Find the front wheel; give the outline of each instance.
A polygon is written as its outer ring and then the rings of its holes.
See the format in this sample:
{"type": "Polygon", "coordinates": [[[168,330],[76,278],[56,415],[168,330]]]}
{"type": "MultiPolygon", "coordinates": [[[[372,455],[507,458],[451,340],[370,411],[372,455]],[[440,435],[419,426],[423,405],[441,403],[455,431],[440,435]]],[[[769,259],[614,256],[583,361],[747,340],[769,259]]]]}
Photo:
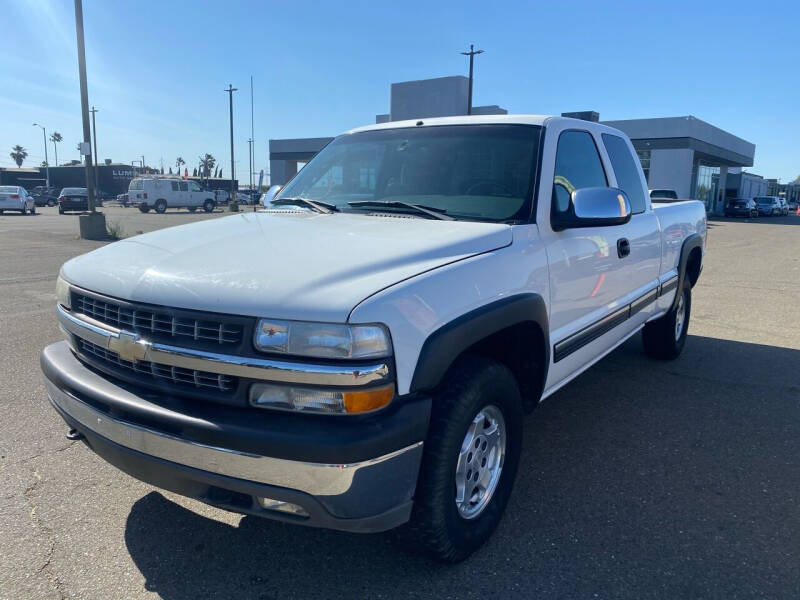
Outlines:
{"type": "Polygon", "coordinates": [[[433,410],[428,436],[424,443],[424,452],[410,521],[398,532],[401,538],[443,562],[454,563],[465,559],[488,540],[500,521],[505,509],[513,486],[520,457],[523,425],[522,401],[516,380],[508,368],[495,361],[475,356],[464,356],[454,365],[433,399],[433,410]]]}
{"type": "Polygon", "coordinates": [[[672,360],[677,358],[681,353],[685,344],[691,311],[691,287],[688,281],[684,281],[678,289],[678,300],[667,314],[654,321],[647,323],[643,329],[643,340],[645,353],[652,358],[664,360],[672,360]]]}

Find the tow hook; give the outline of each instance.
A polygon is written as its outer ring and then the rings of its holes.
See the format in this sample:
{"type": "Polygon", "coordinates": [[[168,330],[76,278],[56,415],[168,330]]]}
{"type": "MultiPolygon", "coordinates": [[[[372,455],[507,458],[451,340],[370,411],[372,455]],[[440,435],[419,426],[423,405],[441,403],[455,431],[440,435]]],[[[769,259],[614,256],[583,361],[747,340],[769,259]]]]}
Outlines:
{"type": "Polygon", "coordinates": [[[71,427],[66,434],[66,439],[73,441],[78,441],[83,439],[84,437],[82,433],[75,429],[71,427]]]}

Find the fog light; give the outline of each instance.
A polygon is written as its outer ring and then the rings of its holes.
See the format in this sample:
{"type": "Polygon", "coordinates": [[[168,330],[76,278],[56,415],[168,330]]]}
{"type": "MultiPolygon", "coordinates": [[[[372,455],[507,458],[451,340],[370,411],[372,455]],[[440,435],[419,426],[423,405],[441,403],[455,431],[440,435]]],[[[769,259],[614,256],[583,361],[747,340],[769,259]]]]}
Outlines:
{"type": "Polygon", "coordinates": [[[298,505],[278,500],[265,497],[257,497],[257,501],[260,506],[265,509],[303,517],[309,517],[308,512],[302,507],[298,505]]]}
{"type": "Polygon", "coordinates": [[[394,395],[394,385],[365,390],[353,391],[342,391],[327,389],[310,389],[263,383],[252,384],[250,391],[250,403],[254,406],[296,411],[336,414],[349,414],[369,412],[383,407],[390,403],[394,395]]]}

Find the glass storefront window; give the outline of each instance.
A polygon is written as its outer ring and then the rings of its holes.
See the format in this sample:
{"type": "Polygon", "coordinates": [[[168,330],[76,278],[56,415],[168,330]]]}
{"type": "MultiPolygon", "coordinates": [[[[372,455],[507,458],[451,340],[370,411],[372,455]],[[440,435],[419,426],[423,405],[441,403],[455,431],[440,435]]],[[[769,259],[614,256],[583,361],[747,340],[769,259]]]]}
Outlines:
{"type": "Polygon", "coordinates": [[[695,169],[694,186],[692,198],[702,201],[706,205],[706,209],[710,211],[714,209],[714,200],[718,191],[719,179],[719,167],[714,167],[698,163],[695,169]]]}

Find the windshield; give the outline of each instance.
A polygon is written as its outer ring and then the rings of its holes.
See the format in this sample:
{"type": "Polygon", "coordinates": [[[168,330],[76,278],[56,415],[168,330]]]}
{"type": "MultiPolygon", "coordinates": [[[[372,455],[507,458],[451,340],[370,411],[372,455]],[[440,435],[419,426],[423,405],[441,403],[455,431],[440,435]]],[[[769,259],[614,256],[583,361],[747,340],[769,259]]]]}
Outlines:
{"type": "Polygon", "coordinates": [[[341,210],[384,210],[379,207],[352,207],[347,202],[368,201],[418,204],[443,211],[456,218],[503,221],[529,218],[541,128],[537,126],[503,125],[459,125],[377,130],[344,135],[334,140],[309,162],[281,192],[277,199],[299,197],[335,205],[341,210]]]}
{"type": "Polygon", "coordinates": [[[61,195],[66,195],[70,194],[77,195],[86,195],[87,193],[86,188],[64,188],[61,193],[61,195]]]}
{"type": "Polygon", "coordinates": [[[771,204],[773,203],[773,199],[769,197],[759,197],[755,198],[755,200],[758,204],[771,204]]]}

